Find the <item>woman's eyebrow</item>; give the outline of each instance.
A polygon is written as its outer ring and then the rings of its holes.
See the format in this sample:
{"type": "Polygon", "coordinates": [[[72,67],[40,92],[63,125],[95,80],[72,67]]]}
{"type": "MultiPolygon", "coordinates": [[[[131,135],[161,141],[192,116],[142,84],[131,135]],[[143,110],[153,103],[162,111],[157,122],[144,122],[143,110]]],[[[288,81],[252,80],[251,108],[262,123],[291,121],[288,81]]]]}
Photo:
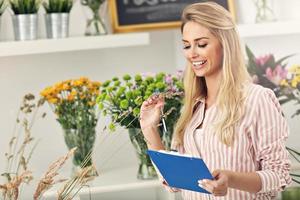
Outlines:
{"type": "MultiPolygon", "coordinates": [[[[198,41],[204,39],[210,39],[207,37],[202,37],[194,39],[194,41],[198,41]]],[[[182,39],[183,42],[190,42],[184,39],[182,39]]]]}

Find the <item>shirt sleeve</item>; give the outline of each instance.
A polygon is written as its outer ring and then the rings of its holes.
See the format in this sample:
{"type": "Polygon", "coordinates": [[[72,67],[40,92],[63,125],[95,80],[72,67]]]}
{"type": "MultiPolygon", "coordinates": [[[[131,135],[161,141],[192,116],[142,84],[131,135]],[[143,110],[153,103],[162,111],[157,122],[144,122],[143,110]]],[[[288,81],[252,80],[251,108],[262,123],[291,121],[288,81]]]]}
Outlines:
{"type": "Polygon", "coordinates": [[[257,172],[261,179],[262,183],[262,189],[258,193],[270,193],[277,192],[282,190],[291,182],[291,178],[289,174],[290,168],[290,161],[288,157],[288,153],[285,147],[285,142],[287,138],[288,134],[288,126],[286,121],[284,117],[279,103],[275,95],[272,90],[264,88],[262,92],[258,95],[257,100],[256,110],[255,117],[255,130],[252,136],[254,148],[256,156],[257,161],[259,165],[259,170],[257,172]]]}

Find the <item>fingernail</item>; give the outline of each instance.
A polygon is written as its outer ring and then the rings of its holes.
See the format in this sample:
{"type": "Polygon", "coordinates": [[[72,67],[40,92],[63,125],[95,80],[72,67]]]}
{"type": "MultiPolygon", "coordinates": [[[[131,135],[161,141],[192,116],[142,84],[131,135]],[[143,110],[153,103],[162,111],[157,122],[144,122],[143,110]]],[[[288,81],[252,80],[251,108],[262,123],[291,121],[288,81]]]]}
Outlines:
{"type": "Polygon", "coordinates": [[[202,182],[203,183],[207,183],[208,180],[207,179],[203,179],[202,182]]]}
{"type": "Polygon", "coordinates": [[[199,183],[198,186],[202,188],[203,188],[203,185],[199,183]]]}
{"type": "Polygon", "coordinates": [[[201,184],[204,182],[201,180],[199,180],[198,183],[201,184]]]}

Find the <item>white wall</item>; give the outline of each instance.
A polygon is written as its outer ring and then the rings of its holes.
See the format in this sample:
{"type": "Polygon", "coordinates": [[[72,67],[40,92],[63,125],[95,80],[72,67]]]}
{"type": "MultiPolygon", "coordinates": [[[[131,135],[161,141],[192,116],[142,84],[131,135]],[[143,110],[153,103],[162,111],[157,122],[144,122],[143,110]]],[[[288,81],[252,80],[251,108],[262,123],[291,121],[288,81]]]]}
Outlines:
{"type": "MultiPolygon", "coordinates": [[[[96,50],[26,56],[6,57],[0,58],[0,88],[1,94],[0,113],[0,128],[1,132],[0,149],[0,172],[4,167],[4,155],[13,127],[18,107],[22,97],[25,93],[30,92],[37,94],[45,87],[61,80],[86,76],[94,80],[104,81],[114,76],[120,76],[126,73],[134,74],[141,72],[156,72],[160,71],[173,72],[178,68],[183,68],[185,62],[181,54],[181,48],[180,35],[179,31],[161,31],[151,32],[150,46],[145,46],[104,50],[96,50]]],[[[31,164],[31,168],[37,178],[46,170],[50,163],[60,156],[66,154],[66,148],[62,136],[62,132],[53,114],[47,106],[44,108],[48,113],[47,119],[41,121],[37,121],[33,131],[35,138],[41,140],[33,156],[31,164]]],[[[101,138],[97,139],[97,149],[93,156],[101,169],[101,159],[121,146],[123,150],[114,155],[105,166],[103,170],[116,167],[136,164],[137,161],[125,130],[118,130],[121,134],[111,136],[104,145],[101,138]]],[[[292,64],[300,63],[300,35],[288,35],[281,36],[260,38],[244,39],[244,42],[248,44],[257,55],[268,53],[274,53],[277,58],[293,53],[299,53],[288,61],[292,64]]],[[[77,3],[71,15],[71,36],[82,35],[85,21],[81,19],[84,15],[81,8],[77,3]]],[[[244,0],[242,1],[237,1],[238,19],[240,23],[244,22],[253,23],[253,7],[251,11],[251,0],[244,0]]],[[[300,129],[299,118],[289,119],[291,130],[291,135],[288,144],[299,149],[300,129]]],[[[10,40],[13,38],[10,14],[7,12],[3,15],[0,38],[3,40],[10,40]]],[[[298,0],[288,0],[291,7],[287,8],[285,0],[282,4],[284,11],[278,12],[281,19],[299,19],[297,15],[292,12],[288,15],[287,11],[295,6],[299,5],[298,0]]],[[[293,109],[290,105],[285,105],[284,109],[288,117],[293,109]]],[[[71,164],[68,164],[64,170],[66,174],[70,173],[71,164]]],[[[41,25],[40,37],[45,37],[45,31],[41,25]]],[[[100,132],[104,122],[100,122],[98,132],[100,132]]],[[[26,191],[26,195],[32,193],[30,188],[26,191]]],[[[31,199],[27,195],[25,199],[31,199]]],[[[43,20],[39,22],[43,25],[43,20]]]]}

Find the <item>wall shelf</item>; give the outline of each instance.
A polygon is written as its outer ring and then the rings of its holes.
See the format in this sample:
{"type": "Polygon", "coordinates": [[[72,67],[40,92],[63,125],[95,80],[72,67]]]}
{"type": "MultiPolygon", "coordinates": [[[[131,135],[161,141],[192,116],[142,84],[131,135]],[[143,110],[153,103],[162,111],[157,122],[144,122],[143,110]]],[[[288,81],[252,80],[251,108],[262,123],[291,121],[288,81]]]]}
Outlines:
{"type": "Polygon", "coordinates": [[[39,54],[52,53],[83,50],[102,49],[107,48],[126,47],[144,45],[150,44],[149,33],[130,33],[126,34],[115,34],[100,36],[78,37],[72,37],[61,39],[42,39],[31,41],[16,41],[0,42],[0,57],[10,56],[29,55],[39,54]]]}
{"type": "Polygon", "coordinates": [[[276,22],[265,23],[251,24],[239,24],[238,27],[237,27],[241,37],[244,38],[258,37],[269,36],[285,35],[294,34],[300,34],[300,21],[280,21],[276,22]]]}

